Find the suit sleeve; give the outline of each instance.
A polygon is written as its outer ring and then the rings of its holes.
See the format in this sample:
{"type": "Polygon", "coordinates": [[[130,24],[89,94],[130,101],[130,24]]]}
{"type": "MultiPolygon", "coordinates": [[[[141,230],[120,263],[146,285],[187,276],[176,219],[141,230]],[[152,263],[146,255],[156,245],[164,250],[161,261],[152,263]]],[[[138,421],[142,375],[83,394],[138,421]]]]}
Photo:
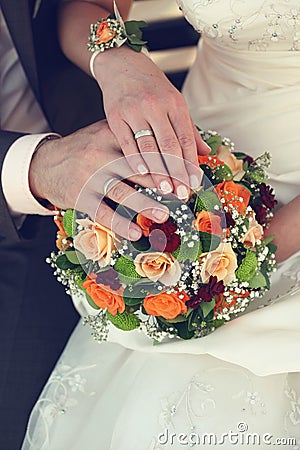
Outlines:
{"type": "MultiPolygon", "coordinates": [[[[0,231],[0,240],[7,238],[13,240],[19,240],[20,236],[18,231],[15,226],[13,219],[10,214],[8,206],[6,202],[2,188],[2,184],[0,182],[0,222],[1,226],[0,231]]],[[[19,138],[25,134],[21,133],[11,132],[0,130],[0,169],[2,173],[2,167],[5,156],[11,145],[19,138]]]]}

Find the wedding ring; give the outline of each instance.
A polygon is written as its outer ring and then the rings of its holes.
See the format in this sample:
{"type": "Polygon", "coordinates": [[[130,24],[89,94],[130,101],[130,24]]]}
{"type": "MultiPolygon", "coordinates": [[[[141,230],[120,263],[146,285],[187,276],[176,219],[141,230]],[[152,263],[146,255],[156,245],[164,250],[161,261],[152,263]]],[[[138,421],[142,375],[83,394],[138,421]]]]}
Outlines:
{"type": "Polygon", "coordinates": [[[103,188],[102,186],[104,196],[106,196],[109,191],[112,184],[116,182],[120,182],[118,181],[120,180],[114,177],[110,177],[112,178],[108,178],[103,184],[103,188]]]}
{"type": "Polygon", "coordinates": [[[140,137],[149,136],[153,136],[153,134],[152,130],[148,129],[144,129],[146,130],[141,130],[136,132],[134,135],[135,140],[139,139],[140,137]]]}

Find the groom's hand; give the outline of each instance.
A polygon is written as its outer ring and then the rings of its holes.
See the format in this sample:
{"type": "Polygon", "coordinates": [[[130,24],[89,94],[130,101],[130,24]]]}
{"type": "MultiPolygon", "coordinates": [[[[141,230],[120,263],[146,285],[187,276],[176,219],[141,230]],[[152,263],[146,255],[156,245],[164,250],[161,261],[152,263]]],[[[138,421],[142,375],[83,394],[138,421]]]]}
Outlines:
{"type": "Polygon", "coordinates": [[[127,219],[112,209],[105,200],[106,196],[117,203],[142,214],[155,222],[164,222],[168,217],[169,213],[166,207],[139,193],[124,180],[150,187],[154,186],[150,175],[135,174],[120,150],[116,139],[110,130],[106,121],[101,121],[80,130],[66,137],[48,141],[39,148],[35,154],[30,167],[29,180],[31,191],[35,197],[46,200],[57,207],[62,209],[73,208],[86,213],[94,220],[111,229],[119,235],[132,240],[138,240],[142,234],[138,225],[127,219]]]}

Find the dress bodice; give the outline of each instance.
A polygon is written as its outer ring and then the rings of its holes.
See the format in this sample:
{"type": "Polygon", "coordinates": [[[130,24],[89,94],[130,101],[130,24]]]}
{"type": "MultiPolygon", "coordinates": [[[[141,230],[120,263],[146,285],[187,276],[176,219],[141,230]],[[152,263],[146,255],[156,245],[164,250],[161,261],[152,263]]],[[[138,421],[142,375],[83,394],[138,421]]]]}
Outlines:
{"type": "Polygon", "coordinates": [[[177,0],[177,3],[189,22],[193,25],[195,29],[211,39],[215,39],[221,44],[227,46],[233,46],[239,49],[254,51],[300,50],[300,1],[292,0],[271,1],[267,0],[177,0]]]}

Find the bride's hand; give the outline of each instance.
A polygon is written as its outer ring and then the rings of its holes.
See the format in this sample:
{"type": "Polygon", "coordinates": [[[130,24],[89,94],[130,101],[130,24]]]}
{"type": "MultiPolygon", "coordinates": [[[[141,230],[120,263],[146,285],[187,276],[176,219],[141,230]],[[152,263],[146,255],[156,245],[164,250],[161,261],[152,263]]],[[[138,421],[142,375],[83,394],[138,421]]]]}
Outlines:
{"type": "Polygon", "coordinates": [[[145,55],[132,51],[129,47],[124,46],[118,49],[112,49],[97,56],[94,62],[94,71],[104,98],[104,106],[109,124],[116,137],[125,155],[134,155],[132,167],[133,171],[143,173],[147,170],[154,173],[153,179],[157,187],[164,193],[174,192],[178,197],[183,199],[188,197],[190,187],[196,189],[201,185],[201,176],[196,153],[203,154],[209,153],[209,148],[202,140],[191,120],[185,100],[177,90],[168,80],[158,67],[145,55]],[[141,130],[151,130],[153,135],[143,136],[136,139],[134,135],[141,130]],[[168,163],[168,154],[177,157],[176,164],[168,163]],[[149,153],[156,153],[158,157],[150,158],[149,153]]]}
{"type": "MultiPolygon", "coordinates": [[[[188,197],[190,188],[196,189],[201,184],[201,175],[196,153],[207,154],[211,149],[203,142],[191,120],[186,103],[183,97],[148,56],[135,51],[125,44],[119,48],[112,48],[98,54],[94,59],[93,68],[98,83],[103,93],[105,110],[109,125],[116,137],[125,155],[133,155],[131,166],[134,172],[144,173],[148,171],[152,173],[155,184],[163,193],[173,192],[182,199],[188,197]],[[135,134],[143,130],[149,130],[154,134],[135,139],[135,134]],[[176,164],[168,160],[168,155],[177,156],[176,164]],[[150,159],[149,152],[156,153],[156,157],[150,159]]],[[[62,48],[68,58],[88,73],[90,73],[89,65],[91,54],[87,49],[87,37],[90,25],[107,16],[112,12],[112,0],[93,0],[93,2],[82,0],[61,0],[59,19],[59,37],[62,48]]],[[[128,14],[131,0],[118,0],[117,5],[124,20],[128,14]]]]}
{"type": "Polygon", "coordinates": [[[273,217],[270,222],[270,225],[267,229],[265,234],[266,236],[275,235],[273,242],[277,245],[276,258],[277,262],[281,262],[285,260],[293,254],[300,250],[300,235],[299,231],[300,223],[300,195],[275,212],[273,217]]]}

